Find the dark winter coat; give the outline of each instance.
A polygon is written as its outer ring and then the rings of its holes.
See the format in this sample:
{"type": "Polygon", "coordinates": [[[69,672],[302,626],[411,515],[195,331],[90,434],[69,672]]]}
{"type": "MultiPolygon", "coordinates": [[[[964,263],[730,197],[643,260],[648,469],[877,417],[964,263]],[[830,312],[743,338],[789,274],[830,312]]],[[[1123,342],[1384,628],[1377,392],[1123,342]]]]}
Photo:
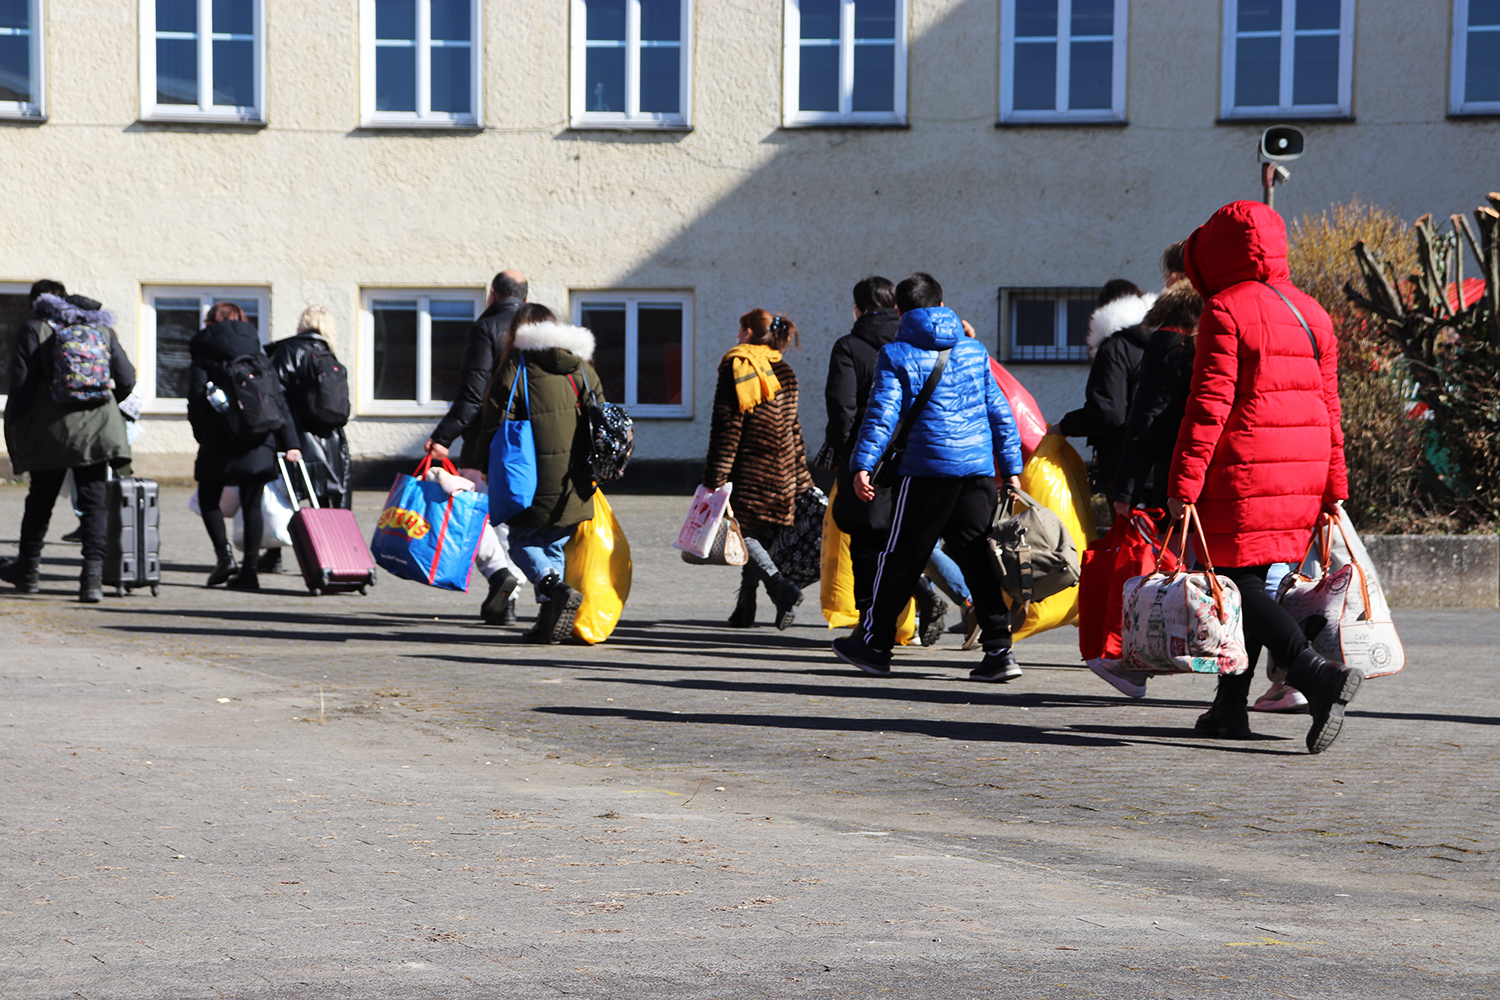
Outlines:
{"type": "Polygon", "coordinates": [[[505,339],[515,314],[525,301],[515,298],[502,298],[489,305],[467,331],[464,357],[461,364],[459,390],[448,411],[431,435],[432,441],[446,447],[462,435],[465,441],[460,464],[465,467],[477,467],[472,459],[477,450],[472,440],[485,402],[485,396],[503,352],[505,339]]]}
{"type": "Polygon", "coordinates": [[[773,398],[741,413],[734,382],[732,361],[726,356],[719,366],[707,454],[702,479],[703,485],[713,490],[733,482],[731,505],[743,529],[752,533],[763,528],[792,525],[797,495],[814,484],[808,467],[798,412],[798,383],[793,369],[782,359],[771,364],[781,388],[773,398]]]}
{"type": "Polygon", "coordinates": [[[1091,317],[1090,334],[1094,355],[1085,389],[1085,405],[1064,415],[1055,426],[1057,430],[1069,437],[1085,437],[1094,451],[1096,475],[1100,486],[1108,490],[1121,456],[1130,406],[1141,383],[1141,365],[1149,335],[1140,324],[1155,297],[1126,296],[1101,306],[1091,317]]]}
{"type": "Polygon", "coordinates": [[[332,352],[330,346],[318,330],[308,330],[272,345],[271,362],[280,382],[292,416],[300,450],[316,493],[321,499],[336,495],[346,504],[351,495],[351,457],[345,430],[339,427],[326,435],[308,430],[297,401],[308,398],[316,386],[317,374],[313,367],[313,357],[318,350],[332,352]]]}
{"type": "Polygon", "coordinates": [[[1167,476],[1184,410],[1192,371],[1193,339],[1176,328],[1163,327],[1150,335],[1141,364],[1139,386],[1129,413],[1111,500],[1165,510],[1167,498],[1167,476]]]}
{"type": "Polygon", "coordinates": [[[1023,469],[1020,436],[1011,409],[991,371],[989,353],[977,339],[965,337],[959,317],[945,306],[908,311],[902,317],[897,339],[880,351],[866,413],[850,465],[856,471],[871,471],[893,439],[901,417],[912,404],[935,365],[940,350],[950,349],[949,359],[927,404],[914,420],[899,473],[903,477],[964,478],[974,476],[1018,476],[1023,469]]]}
{"type": "Polygon", "coordinates": [[[1348,497],[1337,373],[1337,343],[1329,317],[1316,301],[1292,286],[1288,268],[1285,225],[1280,215],[1260,202],[1240,201],[1223,207],[1189,237],[1185,250],[1186,273],[1207,303],[1198,327],[1192,380],[1169,477],[1168,496],[1197,504],[1215,564],[1237,568],[1300,559],[1323,504],[1348,497]],[[1317,343],[1317,357],[1307,334],[1277,290],[1294,304],[1308,323],[1317,343]]]}
{"type": "Polygon", "coordinates": [[[828,417],[825,442],[837,457],[837,493],[833,503],[835,520],[843,531],[890,527],[889,494],[884,494],[871,503],[860,503],[854,494],[850,461],[863,419],[880,349],[895,339],[901,320],[893,308],[864,312],[855,321],[851,332],[835,342],[831,352],[825,394],[828,417]]]}
{"type": "Polygon", "coordinates": [[[593,369],[594,337],[588,330],[556,322],[524,325],[517,332],[513,353],[503,361],[484,400],[472,461],[464,464],[489,473],[489,453],[492,440],[502,420],[527,417],[527,398],[537,458],[537,488],[533,504],[507,521],[514,531],[573,526],[593,517],[593,482],[588,421],[579,404],[580,394],[591,391],[595,400],[604,400],[597,372],[593,369]],[[511,391],[524,360],[526,377],[525,388],[517,387],[513,400],[511,391]]]}
{"type": "Polygon", "coordinates": [[[207,400],[208,382],[219,384],[225,381],[224,366],[235,357],[264,352],[256,329],[250,322],[233,320],[209,325],[191,338],[187,397],[189,421],[199,448],[194,468],[194,478],[200,482],[238,484],[269,481],[277,475],[276,452],[297,449],[298,443],[292,416],[276,381],[271,384],[283,414],[283,426],[254,440],[241,440],[231,432],[223,416],[214,410],[207,400]]]}
{"type": "Polygon", "coordinates": [[[137,374],[113,330],[114,315],[103,309],[82,309],[55,295],[42,295],[33,305],[33,318],[22,325],[10,363],[10,390],[5,413],[5,434],[10,461],[15,472],[75,468],[107,461],[117,468],[127,466],[131,456],[125,422],[118,405],[134,388],[137,374]],[[94,404],[66,404],[53,401],[50,385],[54,368],[52,337],[56,329],[76,323],[84,323],[109,330],[112,385],[111,398],[94,404]]]}

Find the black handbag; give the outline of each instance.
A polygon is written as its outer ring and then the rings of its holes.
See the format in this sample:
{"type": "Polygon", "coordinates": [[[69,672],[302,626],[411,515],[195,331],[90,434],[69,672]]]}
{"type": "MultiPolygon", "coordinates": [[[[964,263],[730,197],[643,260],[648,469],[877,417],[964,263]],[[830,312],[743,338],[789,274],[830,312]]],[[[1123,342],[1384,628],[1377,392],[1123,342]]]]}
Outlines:
{"type": "Polygon", "coordinates": [[[803,588],[820,577],[821,571],[822,529],[828,501],[820,489],[813,485],[799,493],[795,503],[793,524],[780,528],[773,557],[781,575],[803,588]]]}
{"type": "Polygon", "coordinates": [[[892,441],[871,472],[871,483],[878,489],[888,489],[894,486],[899,478],[899,470],[914,421],[930,398],[946,365],[951,349],[944,349],[938,353],[937,361],[911,406],[902,417],[892,441]]]}

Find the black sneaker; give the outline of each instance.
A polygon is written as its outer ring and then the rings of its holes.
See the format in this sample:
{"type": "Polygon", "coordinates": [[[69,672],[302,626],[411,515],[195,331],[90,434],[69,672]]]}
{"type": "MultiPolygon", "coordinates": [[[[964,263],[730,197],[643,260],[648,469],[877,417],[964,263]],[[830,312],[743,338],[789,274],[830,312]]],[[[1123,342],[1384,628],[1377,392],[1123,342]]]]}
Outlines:
{"type": "Polygon", "coordinates": [[[861,637],[855,636],[836,638],[832,644],[833,651],[839,659],[873,676],[889,676],[891,672],[891,655],[889,651],[879,651],[868,646],[861,637]]]}
{"type": "Polygon", "coordinates": [[[950,604],[935,595],[929,595],[928,600],[919,604],[917,632],[923,647],[935,646],[944,632],[946,615],[950,604]]]}
{"type": "Polygon", "coordinates": [[[548,641],[552,644],[558,644],[572,636],[576,612],[581,604],[582,594],[569,586],[564,582],[558,582],[549,594],[549,604],[554,606],[552,627],[548,641]]]}
{"type": "Polygon", "coordinates": [[[283,550],[279,547],[265,549],[258,558],[256,566],[259,573],[270,575],[281,574],[283,567],[283,550]]]}
{"type": "Polygon", "coordinates": [[[1012,648],[1007,648],[986,653],[979,666],[973,669],[968,676],[972,680],[1001,683],[1009,682],[1023,675],[1012,648]]]}
{"type": "Polygon", "coordinates": [[[495,625],[514,624],[513,601],[512,596],[518,585],[519,579],[507,569],[500,569],[488,578],[488,593],[481,606],[481,618],[486,624],[495,625]]]}
{"type": "Polygon", "coordinates": [[[82,524],[80,523],[78,527],[71,531],[61,536],[60,541],[65,543],[80,544],[82,540],[82,524]]]}

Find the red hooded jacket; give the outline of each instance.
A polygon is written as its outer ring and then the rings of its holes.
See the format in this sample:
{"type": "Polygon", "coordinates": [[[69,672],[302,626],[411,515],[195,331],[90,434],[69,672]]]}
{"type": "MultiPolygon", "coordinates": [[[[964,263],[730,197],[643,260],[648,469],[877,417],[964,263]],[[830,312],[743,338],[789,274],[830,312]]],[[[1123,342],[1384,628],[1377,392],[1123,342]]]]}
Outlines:
{"type": "Polygon", "coordinates": [[[1275,211],[1258,202],[1238,201],[1219,210],[1189,237],[1185,251],[1187,275],[1207,303],[1198,328],[1191,386],[1170,472],[1169,496],[1198,504],[1213,562],[1228,568],[1300,560],[1323,503],[1348,497],[1337,375],[1337,344],[1328,315],[1317,302],[1291,285],[1287,261],[1285,224],[1275,211]],[[1317,341],[1318,361],[1311,341],[1289,306],[1261,281],[1271,284],[1302,313],[1317,341]]]}

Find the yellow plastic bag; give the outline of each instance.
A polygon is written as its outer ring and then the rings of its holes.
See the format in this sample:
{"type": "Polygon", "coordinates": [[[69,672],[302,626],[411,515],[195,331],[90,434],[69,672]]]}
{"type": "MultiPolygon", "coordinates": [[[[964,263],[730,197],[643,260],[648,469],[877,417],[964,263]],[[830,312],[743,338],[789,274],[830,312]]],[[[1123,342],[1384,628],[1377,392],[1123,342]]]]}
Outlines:
{"type": "Polygon", "coordinates": [[[574,621],[574,635],[585,643],[592,644],[605,641],[617,625],[631,589],[633,569],[629,544],[602,491],[594,494],[594,518],[579,524],[565,548],[566,567],[565,582],[583,596],[574,621]]]}
{"type": "MultiPolygon", "coordinates": [[[[1092,515],[1091,494],[1085,463],[1062,435],[1050,434],[1043,438],[1027,462],[1020,477],[1022,489],[1059,516],[1081,555],[1096,538],[1096,526],[1092,515]]],[[[1024,623],[1012,634],[1015,640],[1077,621],[1078,614],[1077,587],[1071,587],[1029,606],[1024,623]]]]}
{"type": "MultiPolygon", "coordinates": [[[[839,529],[833,517],[833,503],[837,493],[837,483],[829,492],[829,502],[825,513],[822,539],[820,589],[822,613],[831,629],[851,628],[859,622],[852,589],[852,567],[849,557],[849,537],[839,529]]],[[[908,645],[916,633],[915,601],[909,601],[898,619],[896,637],[898,644],[908,645]]]]}

